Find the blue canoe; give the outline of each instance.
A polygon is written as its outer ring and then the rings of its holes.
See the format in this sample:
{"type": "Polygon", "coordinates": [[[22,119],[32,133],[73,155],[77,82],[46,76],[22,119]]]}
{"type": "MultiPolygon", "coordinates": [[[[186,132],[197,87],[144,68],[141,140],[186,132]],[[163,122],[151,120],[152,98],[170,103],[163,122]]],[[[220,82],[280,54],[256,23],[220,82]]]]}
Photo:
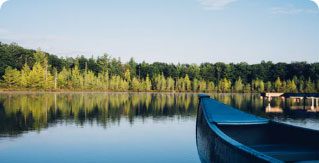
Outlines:
{"type": "Polygon", "coordinates": [[[319,131],[293,126],[277,122],[246,113],[232,107],[219,102],[206,95],[199,95],[199,103],[196,126],[196,142],[199,155],[202,162],[254,162],[319,162],[319,131]]]}

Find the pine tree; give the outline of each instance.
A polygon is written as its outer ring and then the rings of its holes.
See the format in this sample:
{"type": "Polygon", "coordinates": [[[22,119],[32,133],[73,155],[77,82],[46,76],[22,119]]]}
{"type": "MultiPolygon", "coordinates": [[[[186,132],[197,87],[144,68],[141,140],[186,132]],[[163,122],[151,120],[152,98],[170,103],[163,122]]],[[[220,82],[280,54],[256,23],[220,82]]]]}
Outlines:
{"type": "Polygon", "coordinates": [[[174,91],[174,87],[175,83],[173,78],[172,77],[168,77],[167,80],[167,85],[166,83],[167,87],[167,90],[170,91],[174,91]]]}
{"type": "Polygon", "coordinates": [[[45,77],[44,88],[47,89],[53,89],[54,87],[54,77],[51,73],[47,71],[46,73],[45,71],[45,77]]]}
{"type": "Polygon", "coordinates": [[[96,78],[93,72],[91,71],[87,71],[85,76],[84,79],[85,83],[84,84],[84,88],[87,89],[94,89],[96,86],[96,81],[95,77],[96,78]]]}
{"type": "Polygon", "coordinates": [[[303,80],[300,80],[299,83],[298,87],[299,91],[299,92],[303,93],[305,91],[304,88],[305,90],[305,85],[303,80]]]}
{"type": "Polygon", "coordinates": [[[298,92],[296,84],[294,80],[292,80],[290,86],[290,91],[293,93],[297,93],[298,92]]]}
{"type": "Polygon", "coordinates": [[[29,76],[31,71],[29,66],[26,64],[25,63],[21,71],[20,82],[20,86],[24,88],[27,88],[29,85],[29,76]]]}
{"type": "Polygon", "coordinates": [[[83,77],[79,70],[77,65],[74,65],[76,66],[72,69],[71,73],[71,77],[72,87],[75,89],[83,89],[83,77]]]}
{"type": "Polygon", "coordinates": [[[220,82],[219,80],[218,88],[219,92],[224,92],[222,93],[229,92],[230,92],[231,88],[231,81],[226,78],[223,78],[220,82]]]}
{"type": "Polygon", "coordinates": [[[151,91],[152,85],[151,81],[149,77],[149,75],[147,75],[145,81],[145,86],[146,84],[145,90],[147,91],[151,91]]]}
{"type": "Polygon", "coordinates": [[[109,76],[108,71],[102,71],[102,72],[98,74],[98,77],[101,82],[102,88],[104,90],[109,90],[109,84],[110,80],[109,82],[109,76]]]}
{"type": "Polygon", "coordinates": [[[208,82],[207,86],[207,90],[208,92],[212,92],[216,91],[216,90],[214,82],[208,82]]]}
{"type": "Polygon", "coordinates": [[[98,73],[96,84],[97,84],[96,88],[100,90],[104,90],[104,91],[108,90],[109,81],[109,77],[107,72],[102,72],[98,73]]]}
{"type": "Polygon", "coordinates": [[[315,91],[314,83],[312,82],[310,78],[309,78],[306,83],[305,85],[305,89],[304,92],[307,93],[314,93],[315,91]]]}
{"type": "Polygon", "coordinates": [[[46,80],[45,75],[45,71],[39,62],[36,62],[33,67],[31,71],[29,76],[30,78],[30,87],[35,88],[41,89],[45,88],[45,84],[46,80]]]}
{"type": "Polygon", "coordinates": [[[117,75],[111,77],[110,85],[110,89],[114,91],[120,91],[121,87],[124,87],[124,85],[119,85],[122,84],[126,84],[128,83],[123,83],[121,77],[117,75]]]}
{"type": "Polygon", "coordinates": [[[180,92],[184,92],[186,90],[185,81],[184,83],[184,78],[179,78],[178,80],[177,78],[176,86],[176,90],[180,92]]]}
{"type": "Polygon", "coordinates": [[[266,91],[268,92],[272,92],[272,84],[269,80],[266,84],[266,91]]]}
{"type": "Polygon", "coordinates": [[[184,79],[186,92],[187,91],[191,91],[192,90],[191,86],[191,82],[188,75],[187,73],[184,79]]]}
{"type": "Polygon", "coordinates": [[[250,93],[251,91],[251,86],[248,82],[244,87],[244,91],[243,89],[244,93],[250,93]]]}
{"type": "Polygon", "coordinates": [[[72,85],[68,84],[72,81],[70,81],[71,75],[71,73],[64,67],[60,73],[58,73],[57,80],[57,84],[60,89],[65,89],[69,87],[70,86],[72,85]]]}
{"type": "Polygon", "coordinates": [[[121,78],[118,76],[117,75],[117,79],[119,82],[117,91],[127,91],[129,88],[129,84],[126,80],[121,78]]]}
{"type": "Polygon", "coordinates": [[[257,92],[259,88],[259,79],[258,78],[252,81],[252,92],[257,92]]]}
{"type": "Polygon", "coordinates": [[[133,77],[131,85],[132,85],[132,90],[135,91],[140,91],[141,90],[141,86],[140,82],[137,78],[133,77]]]}
{"type": "Polygon", "coordinates": [[[280,92],[283,91],[282,88],[282,83],[279,77],[278,77],[275,82],[274,87],[276,92],[280,92]]]}
{"type": "Polygon", "coordinates": [[[292,93],[296,93],[297,91],[297,87],[293,79],[292,81],[290,80],[287,81],[287,85],[285,91],[285,92],[292,93]]]}
{"type": "Polygon", "coordinates": [[[235,81],[234,90],[235,88],[235,92],[239,92],[237,93],[243,92],[244,86],[240,77],[235,81]]]}
{"type": "Polygon", "coordinates": [[[197,92],[199,88],[199,83],[197,79],[195,78],[194,77],[192,84],[193,88],[192,86],[192,91],[197,92]]]}
{"type": "Polygon", "coordinates": [[[127,82],[131,82],[131,73],[129,69],[126,69],[124,74],[124,78],[127,82]]]}
{"type": "Polygon", "coordinates": [[[259,92],[264,92],[265,90],[265,85],[264,81],[260,80],[259,81],[259,92]]]}
{"type": "Polygon", "coordinates": [[[10,67],[8,67],[5,69],[5,73],[3,77],[6,85],[11,88],[11,87],[15,87],[19,86],[20,80],[19,82],[20,76],[20,72],[16,69],[12,69],[12,67],[8,66],[10,67]]]}
{"type": "Polygon", "coordinates": [[[155,89],[158,91],[162,90],[161,89],[161,75],[157,75],[154,80],[155,82],[155,89]]]}
{"type": "Polygon", "coordinates": [[[199,91],[204,92],[208,91],[207,90],[207,85],[206,81],[202,80],[199,82],[199,91]]]}
{"type": "Polygon", "coordinates": [[[33,55],[34,55],[35,61],[41,65],[42,67],[46,67],[48,64],[48,60],[46,54],[42,51],[40,50],[42,49],[38,49],[33,55]]]}
{"type": "Polygon", "coordinates": [[[157,91],[165,91],[166,89],[166,80],[163,74],[159,75],[158,74],[155,78],[155,87],[157,91]]]}

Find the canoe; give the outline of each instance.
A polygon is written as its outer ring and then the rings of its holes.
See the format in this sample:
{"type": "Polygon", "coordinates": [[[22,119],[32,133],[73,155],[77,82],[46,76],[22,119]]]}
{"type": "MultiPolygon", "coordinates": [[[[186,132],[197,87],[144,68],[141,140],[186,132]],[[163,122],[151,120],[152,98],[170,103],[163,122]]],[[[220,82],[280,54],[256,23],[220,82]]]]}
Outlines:
{"type": "Polygon", "coordinates": [[[254,163],[259,162],[319,162],[319,131],[315,130],[298,127],[277,122],[250,114],[241,111],[237,109],[212,99],[207,95],[199,95],[199,102],[196,125],[196,140],[198,153],[200,158],[203,163],[214,162],[220,162],[225,163],[232,162],[241,162],[245,163],[252,162],[254,163]]]}

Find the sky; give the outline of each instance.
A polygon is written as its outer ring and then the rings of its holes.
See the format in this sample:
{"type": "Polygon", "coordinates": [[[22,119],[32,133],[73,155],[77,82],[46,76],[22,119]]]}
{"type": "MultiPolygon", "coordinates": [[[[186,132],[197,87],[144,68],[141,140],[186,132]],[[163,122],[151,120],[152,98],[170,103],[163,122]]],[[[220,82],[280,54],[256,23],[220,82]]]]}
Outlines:
{"type": "Polygon", "coordinates": [[[0,0],[0,42],[7,43],[15,42],[24,47],[35,49],[39,48],[50,53],[65,57],[75,57],[81,55],[88,57],[97,57],[106,53],[123,61],[127,61],[132,57],[139,62],[144,61],[148,62],[189,63],[215,62],[236,63],[243,62],[252,63],[259,63],[263,60],[267,61],[280,62],[306,61],[311,63],[319,61],[319,10],[317,4],[310,0],[169,0],[56,0],[0,0]]]}

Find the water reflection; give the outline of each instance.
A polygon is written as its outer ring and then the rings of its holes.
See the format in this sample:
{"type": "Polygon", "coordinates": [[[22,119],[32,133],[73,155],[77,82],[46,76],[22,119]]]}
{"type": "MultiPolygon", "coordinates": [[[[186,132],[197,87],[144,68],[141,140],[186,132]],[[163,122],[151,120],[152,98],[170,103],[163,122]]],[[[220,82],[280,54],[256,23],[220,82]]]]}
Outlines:
{"type": "Polygon", "coordinates": [[[95,122],[101,126],[106,127],[111,124],[115,124],[120,123],[121,118],[126,118],[132,125],[136,117],[143,119],[146,118],[152,118],[156,120],[172,117],[195,117],[198,100],[196,95],[190,94],[174,94],[138,93],[27,93],[23,94],[19,93],[5,93],[0,95],[0,132],[1,136],[17,136],[25,131],[34,130],[39,130],[60,123],[83,125],[87,122],[91,123],[95,122]]]}
{"type": "MultiPolygon", "coordinates": [[[[177,116],[182,117],[190,117],[194,118],[196,114],[198,101],[196,94],[147,93],[22,93],[2,93],[0,96],[0,132],[1,136],[15,136],[30,130],[40,130],[59,123],[82,125],[86,122],[92,123],[95,122],[105,128],[109,125],[120,123],[120,118],[125,118],[129,123],[133,124],[136,117],[143,119],[147,118],[151,118],[159,121],[164,118],[168,118],[177,116]]],[[[274,98],[269,102],[260,98],[259,94],[211,94],[212,97],[224,103],[229,104],[244,111],[285,122],[292,123],[296,120],[296,124],[300,124],[300,121],[308,122],[319,122],[318,118],[319,110],[318,101],[313,102],[311,98],[306,100],[274,98]]],[[[310,127],[319,129],[318,123],[311,123],[310,127]]]]}

